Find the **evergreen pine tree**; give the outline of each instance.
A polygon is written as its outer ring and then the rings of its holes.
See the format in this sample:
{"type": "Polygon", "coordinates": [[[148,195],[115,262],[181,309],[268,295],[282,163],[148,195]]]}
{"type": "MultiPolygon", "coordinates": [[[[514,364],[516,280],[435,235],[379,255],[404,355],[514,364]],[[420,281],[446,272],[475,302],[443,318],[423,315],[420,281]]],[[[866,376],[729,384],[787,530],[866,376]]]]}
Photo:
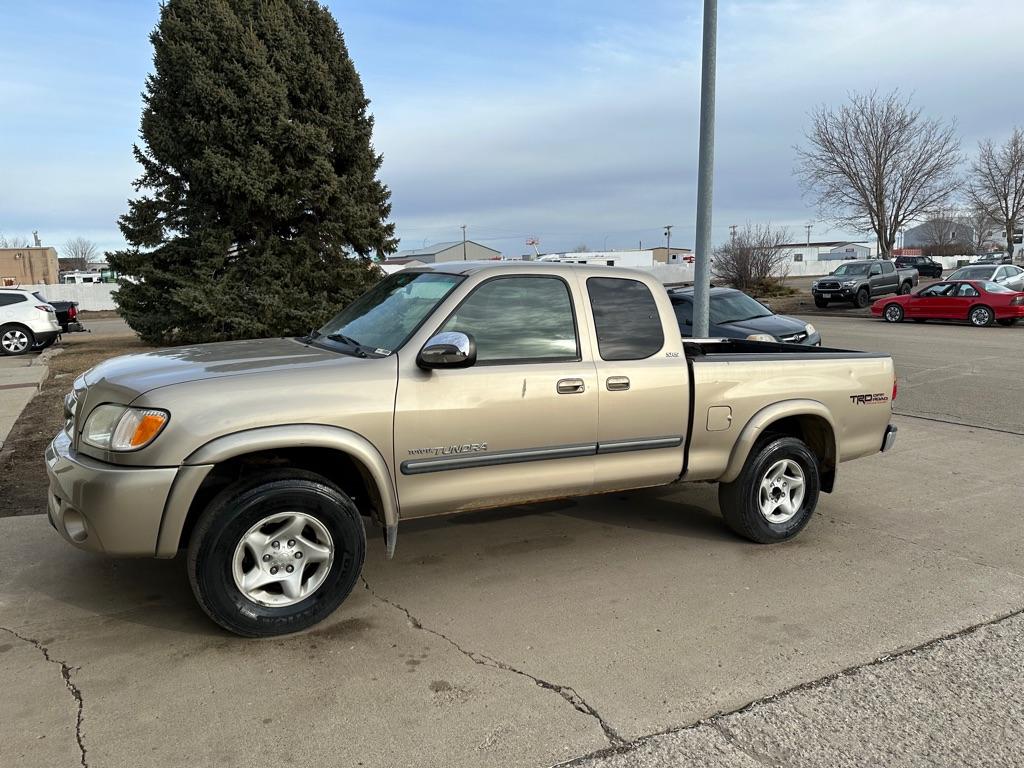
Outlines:
{"type": "Polygon", "coordinates": [[[376,178],[382,160],[370,144],[373,122],[358,74],[348,54],[341,31],[330,13],[315,0],[166,0],[152,38],[155,71],[146,80],[141,128],[142,145],[133,150],[144,171],[135,183],[138,194],[118,223],[130,247],[107,255],[111,268],[138,281],[123,280],[116,299],[125,320],[146,342],[187,343],[225,339],[302,334],[321,324],[381,276],[372,258],[395,251],[394,224],[388,223],[390,191],[376,178]]]}

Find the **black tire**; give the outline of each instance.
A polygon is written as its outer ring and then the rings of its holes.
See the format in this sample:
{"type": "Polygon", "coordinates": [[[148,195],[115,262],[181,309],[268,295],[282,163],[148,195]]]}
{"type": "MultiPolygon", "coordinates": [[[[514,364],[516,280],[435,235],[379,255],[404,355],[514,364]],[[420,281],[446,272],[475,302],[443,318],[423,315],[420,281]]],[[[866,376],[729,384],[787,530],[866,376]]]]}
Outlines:
{"type": "Polygon", "coordinates": [[[213,499],[199,518],[191,535],[188,552],[188,572],[190,583],[198,603],[211,619],[230,632],[247,637],[267,637],[300,631],[316,624],[333,612],[350,594],[362,570],[366,546],[365,531],[357,507],[344,492],[320,475],[298,470],[280,470],[231,485],[213,499]],[[283,607],[265,605],[247,597],[237,585],[232,570],[236,548],[244,536],[258,523],[270,515],[297,511],[316,519],[330,535],[333,546],[333,560],[321,585],[300,601],[283,607]]]}
{"type": "Polygon", "coordinates": [[[736,480],[732,482],[719,484],[719,505],[725,521],[735,533],[757,543],[769,544],[787,540],[797,535],[809,521],[816,506],[820,490],[820,472],[817,458],[804,442],[794,437],[773,437],[768,436],[755,446],[736,480]],[[761,511],[760,497],[762,482],[771,468],[784,459],[790,459],[802,468],[804,479],[804,496],[795,514],[784,522],[771,522],[761,511]]]}
{"type": "Polygon", "coordinates": [[[829,304],[829,300],[816,296],[815,295],[814,300],[815,306],[819,308],[826,308],[829,304]]]}
{"type": "Polygon", "coordinates": [[[891,303],[886,305],[883,311],[883,317],[887,322],[894,323],[898,323],[904,321],[904,312],[902,308],[899,304],[891,303]]]}
{"type": "Polygon", "coordinates": [[[910,293],[912,289],[912,284],[909,282],[903,282],[900,286],[898,291],[898,295],[906,295],[910,293]]]}
{"type": "Polygon", "coordinates": [[[970,324],[976,327],[988,327],[993,325],[995,319],[995,315],[992,309],[985,305],[974,305],[969,311],[967,319],[970,324]]]}
{"type": "Polygon", "coordinates": [[[859,308],[864,308],[868,306],[870,302],[870,294],[867,288],[861,288],[856,294],[854,302],[855,306],[859,308]]]}
{"type": "Polygon", "coordinates": [[[0,327],[0,354],[11,356],[19,356],[31,351],[35,344],[35,340],[33,332],[25,326],[17,323],[10,323],[0,327]]]}

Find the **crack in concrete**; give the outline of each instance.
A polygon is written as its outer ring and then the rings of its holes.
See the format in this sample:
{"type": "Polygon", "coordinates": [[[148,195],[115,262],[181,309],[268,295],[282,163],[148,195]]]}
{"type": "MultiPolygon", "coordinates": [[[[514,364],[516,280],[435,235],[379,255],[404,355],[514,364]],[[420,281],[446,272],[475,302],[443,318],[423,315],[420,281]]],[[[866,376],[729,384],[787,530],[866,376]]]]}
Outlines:
{"type": "Polygon", "coordinates": [[[562,685],[545,680],[509,664],[480,652],[464,648],[457,642],[443,633],[427,627],[405,607],[380,595],[372,588],[364,577],[359,576],[365,588],[373,598],[405,614],[411,626],[440,638],[474,663],[512,673],[527,678],[539,687],[556,693],[577,711],[596,720],[612,747],[623,747],[629,742],[623,737],[571,686],[562,685]]]}
{"type": "Polygon", "coordinates": [[[83,738],[82,731],[84,703],[82,692],[71,679],[72,672],[78,671],[81,667],[72,667],[64,661],[51,657],[49,649],[38,640],[24,636],[15,631],[5,627],[0,627],[4,631],[41,652],[46,662],[59,666],[63,681],[67,689],[76,702],[77,708],[75,735],[80,755],[80,763],[83,768],[88,768],[87,753],[83,738]]]}
{"type": "Polygon", "coordinates": [[[760,764],[773,768],[777,768],[784,763],[774,760],[771,756],[759,752],[741,743],[737,737],[720,720],[716,719],[708,722],[723,738],[728,744],[736,750],[741,752],[760,764]]]}

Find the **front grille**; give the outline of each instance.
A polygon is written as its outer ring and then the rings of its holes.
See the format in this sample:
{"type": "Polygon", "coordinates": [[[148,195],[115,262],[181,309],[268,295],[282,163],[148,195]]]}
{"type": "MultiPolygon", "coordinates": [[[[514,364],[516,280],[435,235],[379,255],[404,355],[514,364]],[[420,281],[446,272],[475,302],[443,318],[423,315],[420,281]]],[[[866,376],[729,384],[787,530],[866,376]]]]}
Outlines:
{"type": "Polygon", "coordinates": [[[818,283],[818,290],[840,290],[840,286],[839,282],[831,281],[823,281],[818,283]]]}
{"type": "Polygon", "coordinates": [[[808,338],[808,334],[802,331],[792,335],[780,337],[781,341],[785,343],[801,343],[808,338]]]}

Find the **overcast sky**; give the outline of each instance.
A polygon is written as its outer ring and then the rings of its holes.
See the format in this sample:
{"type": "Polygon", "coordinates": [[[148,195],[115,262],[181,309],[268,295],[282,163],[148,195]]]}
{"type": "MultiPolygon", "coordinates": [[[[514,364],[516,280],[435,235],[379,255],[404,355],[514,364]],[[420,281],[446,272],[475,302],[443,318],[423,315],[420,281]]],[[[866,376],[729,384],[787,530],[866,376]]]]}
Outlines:
{"type": "MultiPolygon", "coordinates": [[[[701,21],[701,0],[349,0],[328,2],[344,32],[376,118],[375,144],[385,157],[382,176],[393,192],[393,216],[404,249],[461,237],[459,224],[468,224],[469,237],[511,254],[527,252],[526,237],[539,237],[542,250],[617,248],[663,243],[663,224],[674,224],[673,243],[693,246],[701,21]]],[[[1003,137],[1024,120],[1024,3],[1008,0],[720,0],[717,138],[713,238],[723,240],[730,225],[771,220],[803,239],[805,223],[818,218],[793,178],[793,145],[799,143],[813,105],[840,103],[850,90],[903,89],[930,115],[956,120],[968,153],[982,136],[1003,137]]],[[[129,147],[137,139],[143,82],[152,62],[147,35],[157,20],[158,4],[142,0],[0,0],[0,233],[29,237],[37,228],[44,243],[58,245],[80,234],[108,249],[124,244],[115,221],[125,209],[137,171],[129,147]]],[[[811,238],[832,239],[846,235],[817,220],[811,238]]]]}

